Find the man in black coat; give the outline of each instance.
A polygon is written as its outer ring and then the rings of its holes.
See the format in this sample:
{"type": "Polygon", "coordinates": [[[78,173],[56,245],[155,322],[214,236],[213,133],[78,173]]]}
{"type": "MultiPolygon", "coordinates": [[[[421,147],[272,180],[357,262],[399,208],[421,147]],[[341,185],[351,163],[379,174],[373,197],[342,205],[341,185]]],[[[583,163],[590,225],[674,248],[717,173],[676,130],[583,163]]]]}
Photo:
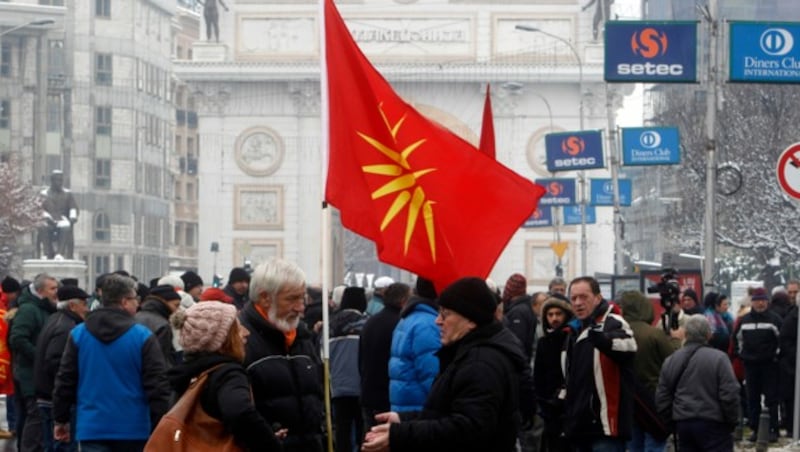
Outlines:
{"type": "Polygon", "coordinates": [[[37,340],[36,353],[34,365],[35,390],[40,413],[42,417],[42,425],[45,450],[54,450],[52,407],[52,395],[55,384],[56,376],[64,349],[68,339],[68,335],[75,326],[83,322],[89,310],[88,304],[89,294],[77,287],[69,286],[62,286],[57,293],[58,300],[57,311],[49,317],[37,340]]]}
{"type": "Polygon", "coordinates": [[[402,308],[407,302],[411,295],[410,287],[402,283],[394,283],[386,288],[384,295],[384,309],[368,319],[362,330],[359,351],[359,367],[361,379],[361,401],[362,413],[366,431],[376,424],[375,419],[376,414],[390,410],[388,365],[390,356],[393,332],[400,319],[400,313],[402,308]]]}
{"type": "Polygon", "coordinates": [[[386,423],[373,427],[366,437],[362,450],[366,452],[439,451],[443,450],[504,452],[514,450],[519,422],[520,377],[529,366],[514,335],[494,319],[496,300],[481,278],[468,277],[456,281],[443,291],[439,299],[440,311],[436,321],[441,329],[440,372],[433,384],[422,411],[399,414],[394,412],[382,413],[377,419],[386,423]]]}
{"type": "Polygon", "coordinates": [[[250,281],[250,301],[240,313],[241,324],[251,333],[246,343],[244,364],[251,379],[254,399],[259,413],[276,429],[285,428],[289,431],[283,445],[285,452],[322,452],[324,411],[323,396],[323,373],[319,350],[312,335],[301,320],[305,307],[306,289],[304,272],[293,263],[276,259],[257,266],[250,281]]]}
{"type": "Polygon", "coordinates": [[[171,285],[160,285],[151,289],[149,294],[145,297],[139,310],[135,316],[136,322],[146,326],[157,338],[168,370],[179,362],[178,355],[173,342],[173,332],[169,320],[170,316],[177,310],[180,304],[181,297],[171,285]]]}

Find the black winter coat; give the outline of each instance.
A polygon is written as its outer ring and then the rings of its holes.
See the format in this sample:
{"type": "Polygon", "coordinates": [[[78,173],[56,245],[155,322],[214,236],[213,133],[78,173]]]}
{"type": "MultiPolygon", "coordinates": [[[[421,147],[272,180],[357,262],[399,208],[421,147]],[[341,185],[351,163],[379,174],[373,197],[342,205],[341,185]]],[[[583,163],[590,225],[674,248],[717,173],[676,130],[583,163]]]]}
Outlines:
{"type": "Polygon", "coordinates": [[[70,332],[75,326],[84,321],[76,314],[66,309],[58,311],[49,317],[37,340],[36,355],[34,369],[36,397],[45,400],[52,400],[52,395],[59,366],[70,332]]]}
{"type": "Polygon", "coordinates": [[[538,321],[532,308],[530,296],[526,296],[510,305],[504,316],[505,324],[512,333],[520,340],[525,354],[529,361],[532,356],[538,321]]]}
{"type": "Polygon", "coordinates": [[[746,363],[751,363],[777,361],[779,349],[779,335],[782,324],[781,317],[768,309],[760,313],[754,310],[743,316],[736,327],[733,339],[734,353],[746,363]]]}
{"type": "Polygon", "coordinates": [[[232,358],[225,355],[205,354],[186,354],[184,362],[168,371],[168,379],[175,393],[175,401],[186,391],[192,379],[211,367],[221,364],[221,366],[210,373],[206,381],[206,385],[200,396],[200,403],[206,413],[222,422],[228,431],[232,433],[238,445],[246,450],[253,451],[281,451],[282,447],[269,424],[257,411],[252,399],[248,377],[244,367],[232,358]]]}
{"type": "Polygon", "coordinates": [[[780,371],[779,375],[780,393],[787,397],[794,393],[794,382],[797,346],[797,337],[798,309],[796,306],[792,306],[783,321],[780,331],[779,341],[780,345],[779,367],[780,371]]]}
{"type": "Polygon", "coordinates": [[[392,452],[413,451],[459,451],[464,452],[513,451],[520,422],[519,403],[519,379],[528,365],[513,334],[500,324],[495,322],[472,331],[455,343],[444,347],[438,353],[441,370],[433,384],[422,412],[401,414],[402,422],[390,426],[390,447],[392,452]]]}
{"type": "Polygon", "coordinates": [[[323,430],[324,411],[323,394],[323,373],[319,350],[315,345],[311,335],[302,322],[298,325],[296,338],[287,350],[284,333],[265,320],[255,308],[252,303],[248,303],[239,315],[242,325],[250,331],[246,346],[246,355],[244,364],[250,377],[257,409],[272,426],[276,424],[288,429],[287,443],[313,441],[319,441],[323,430]]]}
{"type": "Polygon", "coordinates": [[[389,411],[390,407],[389,392],[389,382],[388,365],[390,357],[393,332],[400,319],[400,310],[399,306],[385,305],[384,309],[367,319],[361,334],[359,354],[359,367],[361,379],[361,406],[378,411],[389,411]]]}
{"type": "Polygon", "coordinates": [[[165,363],[168,369],[177,364],[177,352],[174,347],[173,340],[173,332],[169,320],[170,316],[172,312],[165,302],[158,298],[147,297],[141,307],[134,317],[137,322],[147,327],[156,337],[163,354],[165,363]]]}

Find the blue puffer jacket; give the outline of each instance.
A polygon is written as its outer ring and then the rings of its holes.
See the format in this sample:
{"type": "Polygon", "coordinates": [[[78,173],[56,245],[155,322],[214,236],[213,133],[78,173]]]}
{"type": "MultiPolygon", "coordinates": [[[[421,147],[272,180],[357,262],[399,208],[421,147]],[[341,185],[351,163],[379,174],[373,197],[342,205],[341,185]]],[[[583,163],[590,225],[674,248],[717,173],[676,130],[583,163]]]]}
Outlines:
{"type": "Polygon", "coordinates": [[[393,332],[389,369],[391,410],[397,412],[420,411],[423,407],[433,381],[439,370],[439,361],[435,353],[441,348],[440,328],[434,323],[439,311],[434,301],[414,296],[401,314],[401,319],[393,332]]]}

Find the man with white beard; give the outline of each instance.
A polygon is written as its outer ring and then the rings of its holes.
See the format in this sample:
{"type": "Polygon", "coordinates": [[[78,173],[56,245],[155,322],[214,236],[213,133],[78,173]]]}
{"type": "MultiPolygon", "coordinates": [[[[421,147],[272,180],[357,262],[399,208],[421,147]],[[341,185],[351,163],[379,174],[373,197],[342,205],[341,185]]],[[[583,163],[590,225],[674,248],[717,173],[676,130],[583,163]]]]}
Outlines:
{"type": "Polygon", "coordinates": [[[241,324],[250,331],[246,347],[245,365],[251,380],[254,399],[259,413],[272,424],[273,428],[288,429],[288,435],[283,443],[285,452],[323,452],[323,421],[324,417],[322,364],[311,334],[300,320],[304,313],[306,292],[304,272],[294,264],[283,260],[272,260],[256,267],[252,275],[249,289],[250,301],[240,313],[241,324]]]}

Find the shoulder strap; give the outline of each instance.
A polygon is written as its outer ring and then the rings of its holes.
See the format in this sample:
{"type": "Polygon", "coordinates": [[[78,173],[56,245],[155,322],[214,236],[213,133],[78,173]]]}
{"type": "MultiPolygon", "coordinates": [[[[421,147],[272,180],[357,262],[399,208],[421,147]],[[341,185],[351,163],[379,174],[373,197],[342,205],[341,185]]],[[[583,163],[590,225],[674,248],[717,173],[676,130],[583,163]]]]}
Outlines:
{"type": "Polygon", "coordinates": [[[183,421],[188,418],[189,414],[193,407],[197,404],[203,389],[204,389],[208,375],[212,372],[226,363],[222,363],[205,370],[196,377],[193,378],[185,391],[170,410],[168,414],[177,419],[183,421]]]}
{"type": "Polygon", "coordinates": [[[670,392],[674,398],[675,392],[692,358],[696,352],[700,349],[704,347],[704,345],[700,345],[690,352],[688,356],[684,361],[681,368],[674,381],[670,392]]]}

